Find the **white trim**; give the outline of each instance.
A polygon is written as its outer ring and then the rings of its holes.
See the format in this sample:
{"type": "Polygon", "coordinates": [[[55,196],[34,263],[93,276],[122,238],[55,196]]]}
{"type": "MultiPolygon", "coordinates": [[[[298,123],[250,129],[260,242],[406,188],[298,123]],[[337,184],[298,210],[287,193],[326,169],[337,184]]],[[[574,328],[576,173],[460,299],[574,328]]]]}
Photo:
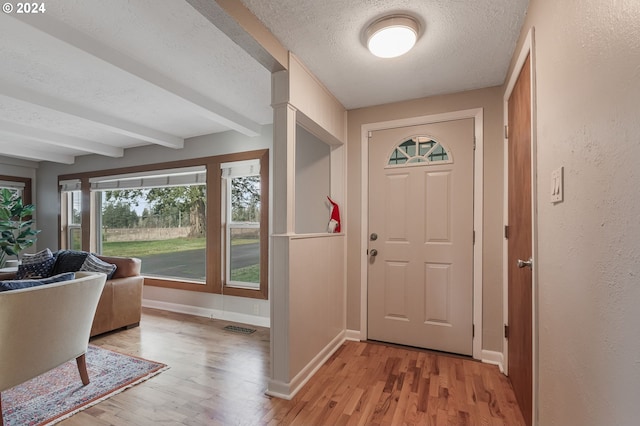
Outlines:
{"type": "Polygon", "coordinates": [[[227,311],[216,309],[204,308],[200,307],[169,302],[160,301],[149,299],[142,299],[142,306],[145,307],[186,314],[197,316],[222,320],[264,327],[270,327],[270,318],[259,316],[227,311]]]}
{"type": "Polygon", "coordinates": [[[345,332],[342,331],[326,346],[288,383],[270,379],[265,393],[270,396],[288,400],[293,399],[298,392],[328,360],[341,346],[345,340],[345,332]]]}
{"type": "Polygon", "coordinates": [[[473,358],[482,359],[482,305],[483,283],[482,279],[483,233],[483,150],[484,140],[483,135],[483,108],[470,109],[430,115],[388,121],[364,124],[361,128],[361,259],[360,279],[361,283],[361,295],[360,340],[366,340],[368,335],[367,324],[367,294],[368,290],[367,275],[367,261],[366,248],[368,244],[368,140],[369,132],[380,130],[470,118],[474,118],[475,128],[476,148],[474,154],[474,229],[476,233],[476,241],[474,245],[473,284],[473,320],[476,330],[473,340],[473,358]]]}
{"type": "Polygon", "coordinates": [[[25,188],[25,183],[20,181],[10,181],[0,180],[0,188],[15,189],[21,190],[25,188]]]}
{"type": "Polygon", "coordinates": [[[504,373],[504,357],[502,353],[496,351],[482,350],[482,362],[485,363],[498,366],[500,372],[504,373]]]}
{"type": "MultiPolygon", "coordinates": [[[[533,261],[532,272],[532,414],[532,424],[537,425],[539,421],[538,416],[538,318],[538,302],[537,231],[537,127],[536,101],[535,29],[531,27],[526,37],[514,67],[510,75],[504,94],[503,120],[505,127],[508,123],[508,102],[519,75],[524,65],[527,55],[530,55],[531,103],[531,204],[532,226],[532,257],[533,261]]],[[[503,323],[508,325],[508,240],[504,237],[503,242],[503,323]]],[[[504,138],[504,198],[503,214],[504,224],[508,226],[508,158],[507,139],[504,138]]],[[[503,338],[503,360],[504,371],[508,376],[508,340],[503,338]]]]}
{"type": "Polygon", "coordinates": [[[351,330],[347,329],[345,333],[345,340],[354,341],[361,341],[361,331],[359,330],[351,330]]]}

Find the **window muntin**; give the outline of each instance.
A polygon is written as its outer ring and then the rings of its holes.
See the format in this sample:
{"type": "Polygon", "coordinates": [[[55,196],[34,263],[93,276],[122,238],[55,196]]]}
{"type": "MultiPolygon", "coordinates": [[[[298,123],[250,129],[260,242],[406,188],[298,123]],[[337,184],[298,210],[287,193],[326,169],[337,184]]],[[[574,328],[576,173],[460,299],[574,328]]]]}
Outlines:
{"type": "Polygon", "coordinates": [[[402,142],[395,147],[389,156],[387,167],[410,165],[445,164],[453,162],[452,156],[449,150],[439,142],[428,136],[415,136],[402,142]]]}

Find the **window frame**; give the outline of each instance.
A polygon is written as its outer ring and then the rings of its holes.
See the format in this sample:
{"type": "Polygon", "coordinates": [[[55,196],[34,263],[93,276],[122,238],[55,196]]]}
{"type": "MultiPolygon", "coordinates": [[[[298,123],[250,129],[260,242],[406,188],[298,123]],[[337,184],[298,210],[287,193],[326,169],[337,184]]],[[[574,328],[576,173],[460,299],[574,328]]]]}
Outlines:
{"type": "MultiPolygon", "coordinates": [[[[223,262],[224,266],[223,276],[225,292],[231,289],[242,289],[257,290],[252,286],[242,284],[252,284],[246,282],[232,281],[231,276],[231,233],[232,229],[242,228],[249,229],[261,229],[263,225],[261,222],[233,222],[232,217],[232,180],[234,177],[223,179],[226,183],[225,198],[223,213],[224,233],[223,237],[225,254],[223,262]]],[[[261,200],[260,205],[260,211],[263,209],[261,200]]],[[[260,282],[258,288],[262,280],[262,274],[260,274],[260,282]]],[[[259,173],[251,176],[261,176],[259,173]]],[[[261,244],[260,249],[263,249],[261,244]]]]}
{"type": "Polygon", "coordinates": [[[22,196],[23,205],[32,204],[32,179],[30,178],[14,176],[4,175],[0,175],[0,181],[23,183],[24,185],[22,196]]]}
{"type": "MultiPolygon", "coordinates": [[[[92,232],[96,220],[93,206],[89,179],[132,173],[157,171],[168,169],[195,166],[206,166],[207,228],[206,255],[206,277],[205,284],[170,278],[145,277],[144,284],[152,286],[260,299],[268,299],[268,284],[269,186],[269,149],[263,149],[199,158],[182,160],[121,168],[62,175],[58,176],[58,181],[73,180],[80,180],[80,189],[82,193],[82,223],[88,226],[82,226],[82,250],[94,252],[96,248],[92,232]],[[260,160],[261,198],[262,208],[260,214],[260,289],[249,289],[229,287],[224,286],[224,263],[222,219],[222,198],[220,165],[223,163],[255,159],[260,160]]],[[[60,245],[64,240],[61,231],[58,236],[60,245]]],[[[59,229],[61,229],[61,210],[59,216],[59,229]]]]}

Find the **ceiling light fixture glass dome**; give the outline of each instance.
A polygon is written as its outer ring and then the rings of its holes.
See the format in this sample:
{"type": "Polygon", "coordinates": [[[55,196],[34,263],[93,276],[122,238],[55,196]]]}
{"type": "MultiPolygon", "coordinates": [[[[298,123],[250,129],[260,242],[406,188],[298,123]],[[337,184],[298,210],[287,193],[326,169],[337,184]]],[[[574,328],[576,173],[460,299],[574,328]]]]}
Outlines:
{"type": "Polygon", "coordinates": [[[419,27],[418,23],[414,18],[403,15],[394,15],[379,19],[371,24],[366,31],[367,46],[371,53],[382,58],[391,58],[400,56],[408,52],[416,43],[419,33],[419,27]]]}

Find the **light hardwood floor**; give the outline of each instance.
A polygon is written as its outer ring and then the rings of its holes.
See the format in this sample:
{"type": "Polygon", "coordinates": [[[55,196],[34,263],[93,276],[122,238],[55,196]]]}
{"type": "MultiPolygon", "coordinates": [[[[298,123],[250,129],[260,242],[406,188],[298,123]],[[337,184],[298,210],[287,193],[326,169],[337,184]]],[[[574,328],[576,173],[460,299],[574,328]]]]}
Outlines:
{"type": "Polygon", "coordinates": [[[269,330],[257,327],[254,334],[244,335],[223,330],[228,322],[144,308],[141,327],[113,333],[93,339],[91,344],[169,364],[170,369],[151,379],[61,422],[60,426],[113,425],[305,425],[504,425],[515,426],[524,424],[508,381],[495,367],[464,358],[368,342],[346,342],[290,402],[264,395],[269,373],[269,330]]]}

